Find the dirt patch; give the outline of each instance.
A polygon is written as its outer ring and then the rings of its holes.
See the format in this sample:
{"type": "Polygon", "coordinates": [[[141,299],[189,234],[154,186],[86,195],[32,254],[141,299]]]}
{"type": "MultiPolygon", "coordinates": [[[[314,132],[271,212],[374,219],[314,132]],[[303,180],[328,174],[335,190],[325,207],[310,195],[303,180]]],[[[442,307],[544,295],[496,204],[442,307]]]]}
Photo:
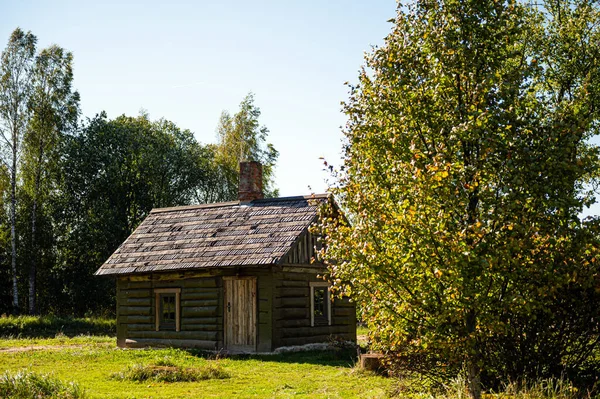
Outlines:
{"type": "Polygon", "coordinates": [[[18,347],[14,347],[0,348],[0,353],[15,353],[31,351],[44,350],[51,350],[72,349],[76,349],[85,347],[87,345],[78,344],[74,345],[37,345],[18,347]]]}

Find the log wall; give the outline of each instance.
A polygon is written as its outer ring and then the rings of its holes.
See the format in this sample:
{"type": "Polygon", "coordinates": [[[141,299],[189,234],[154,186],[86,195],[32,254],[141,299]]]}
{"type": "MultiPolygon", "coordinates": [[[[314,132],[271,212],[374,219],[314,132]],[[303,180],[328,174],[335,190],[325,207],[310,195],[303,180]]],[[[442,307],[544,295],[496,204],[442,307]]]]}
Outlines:
{"type": "Polygon", "coordinates": [[[331,325],[311,326],[310,311],[311,307],[309,282],[324,282],[317,278],[317,274],[323,273],[324,269],[316,267],[307,267],[307,265],[285,265],[281,270],[273,274],[274,283],[273,336],[273,348],[327,342],[333,339],[356,341],[356,312],[355,305],[346,298],[342,299],[336,298],[331,304],[331,325]]]}
{"type": "Polygon", "coordinates": [[[117,341],[119,346],[132,346],[125,341],[164,344],[177,346],[179,340],[193,341],[195,347],[216,350],[223,341],[222,280],[219,276],[210,277],[177,279],[149,279],[145,281],[133,280],[126,278],[119,279],[117,285],[117,341]],[[155,288],[181,288],[181,302],[180,331],[155,331],[155,288]]]}
{"type": "Polygon", "coordinates": [[[124,277],[117,280],[117,343],[119,347],[160,345],[194,347],[213,350],[222,349],[224,344],[223,317],[224,312],[223,301],[223,276],[257,276],[257,352],[270,352],[273,348],[271,339],[273,327],[272,309],[273,303],[273,280],[271,271],[263,268],[246,268],[241,270],[227,269],[212,271],[210,275],[183,273],[143,275],[124,277]],[[154,292],[155,288],[181,288],[181,302],[180,331],[155,331],[155,299],[154,292]]]}

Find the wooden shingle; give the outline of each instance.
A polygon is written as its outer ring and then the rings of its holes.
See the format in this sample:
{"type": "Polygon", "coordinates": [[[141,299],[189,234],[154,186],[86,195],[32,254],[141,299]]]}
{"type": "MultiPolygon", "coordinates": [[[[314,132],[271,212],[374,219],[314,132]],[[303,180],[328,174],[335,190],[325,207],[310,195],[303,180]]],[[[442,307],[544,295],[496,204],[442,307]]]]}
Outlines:
{"type": "Polygon", "coordinates": [[[319,203],[326,200],[326,195],[315,195],[303,197],[292,197],[256,200],[248,203],[232,202],[202,205],[155,209],[97,271],[95,275],[119,275],[165,271],[278,264],[316,217],[319,203]]]}

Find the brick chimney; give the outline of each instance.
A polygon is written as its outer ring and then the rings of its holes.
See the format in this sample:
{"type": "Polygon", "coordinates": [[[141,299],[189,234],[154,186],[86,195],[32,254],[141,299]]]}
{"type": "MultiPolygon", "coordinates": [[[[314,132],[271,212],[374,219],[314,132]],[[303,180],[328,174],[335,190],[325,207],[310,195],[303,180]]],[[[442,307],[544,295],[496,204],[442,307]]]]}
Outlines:
{"type": "Polygon", "coordinates": [[[238,198],[240,202],[248,202],[257,199],[263,199],[262,184],[262,166],[259,162],[253,161],[249,161],[247,162],[240,162],[240,168],[239,191],[238,198]]]}

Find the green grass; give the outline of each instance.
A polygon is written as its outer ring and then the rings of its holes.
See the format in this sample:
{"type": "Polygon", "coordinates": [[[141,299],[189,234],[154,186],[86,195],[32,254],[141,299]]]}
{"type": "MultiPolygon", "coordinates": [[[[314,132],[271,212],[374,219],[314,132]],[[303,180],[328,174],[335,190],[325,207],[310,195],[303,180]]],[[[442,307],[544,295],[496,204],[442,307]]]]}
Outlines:
{"type": "Polygon", "coordinates": [[[71,337],[59,334],[54,338],[20,338],[16,339],[12,338],[0,338],[0,351],[12,348],[21,348],[33,346],[78,346],[82,345],[111,346],[115,346],[116,338],[113,336],[95,336],[83,335],[71,337]]]}
{"type": "Polygon", "coordinates": [[[184,367],[172,363],[168,364],[158,363],[152,364],[147,365],[141,364],[137,364],[128,367],[122,372],[112,374],[111,377],[117,380],[126,381],[124,380],[142,382],[148,381],[161,382],[194,382],[212,379],[223,379],[230,378],[230,374],[226,371],[218,364],[209,364],[202,367],[184,367]]]}
{"type": "Polygon", "coordinates": [[[6,316],[0,317],[0,337],[39,338],[50,338],[54,337],[59,333],[63,335],[71,336],[82,335],[102,335],[100,336],[113,335],[116,333],[116,322],[114,319],[98,318],[78,318],[53,316],[6,316]]]}
{"type": "Polygon", "coordinates": [[[40,399],[49,398],[76,399],[85,398],[86,396],[83,390],[76,383],[67,383],[48,375],[25,371],[12,372],[6,372],[0,376],[0,397],[4,398],[21,399],[40,399]]]}
{"type": "MultiPolygon", "coordinates": [[[[7,353],[0,350],[0,362],[5,370],[16,371],[25,369],[39,373],[50,373],[55,378],[67,381],[75,381],[93,398],[237,398],[384,398],[391,389],[392,380],[361,371],[353,367],[353,358],[342,352],[309,352],[214,359],[199,352],[170,349],[126,350],[115,348],[113,343],[92,341],[80,343],[80,347],[65,346],[60,350],[42,350],[7,353]],[[136,364],[162,366],[176,365],[181,368],[216,369],[228,374],[229,378],[222,379],[212,378],[197,382],[159,382],[150,380],[142,382],[114,379],[112,375],[123,371],[136,364]]],[[[43,340],[45,346],[68,345],[66,340],[43,340]]],[[[15,340],[19,346],[22,340],[15,340]]]]}

